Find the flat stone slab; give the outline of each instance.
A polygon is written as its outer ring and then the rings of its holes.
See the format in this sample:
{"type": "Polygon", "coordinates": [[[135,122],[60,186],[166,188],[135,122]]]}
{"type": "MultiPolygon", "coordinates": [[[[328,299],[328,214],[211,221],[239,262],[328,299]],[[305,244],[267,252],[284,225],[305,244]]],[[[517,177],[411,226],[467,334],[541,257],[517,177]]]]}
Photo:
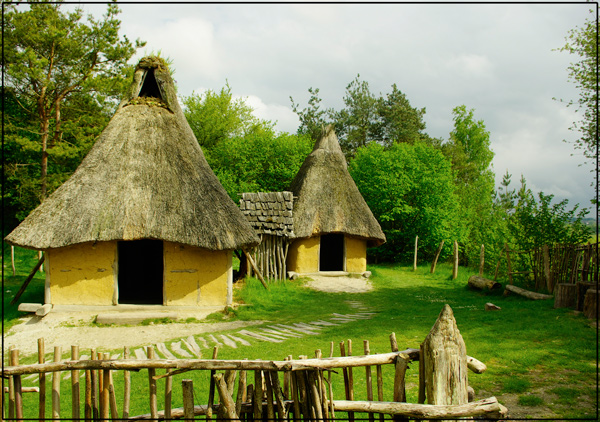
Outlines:
{"type": "Polygon", "coordinates": [[[36,312],[39,308],[43,307],[41,303],[20,303],[18,307],[18,311],[23,312],[36,312]]]}
{"type": "Polygon", "coordinates": [[[177,320],[179,316],[175,313],[153,312],[116,312],[114,313],[109,313],[99,314],[96,319],[96,322],[100,324],[115,324],[119,325],[132,324],[138,324],[145,320],[152,319],[162,319],[166,318],[172,320],[177,320]]]}

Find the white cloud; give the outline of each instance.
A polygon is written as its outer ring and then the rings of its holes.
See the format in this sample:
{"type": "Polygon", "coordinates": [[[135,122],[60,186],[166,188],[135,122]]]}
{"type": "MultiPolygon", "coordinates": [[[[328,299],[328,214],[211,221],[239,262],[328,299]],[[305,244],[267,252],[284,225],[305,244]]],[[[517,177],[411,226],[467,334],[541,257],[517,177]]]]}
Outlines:
{"type": "Polygon", "coordinates": [[[261,98],[251,95],[246,98],[246,103],[254,109],[253,114],[260,119],[270,120],[277,123],[275,128],[279,131],[295,133],[299,125],[299,121],[297,116],[289,107],[278,104],[272,103],[265,104],[261,98]]]}

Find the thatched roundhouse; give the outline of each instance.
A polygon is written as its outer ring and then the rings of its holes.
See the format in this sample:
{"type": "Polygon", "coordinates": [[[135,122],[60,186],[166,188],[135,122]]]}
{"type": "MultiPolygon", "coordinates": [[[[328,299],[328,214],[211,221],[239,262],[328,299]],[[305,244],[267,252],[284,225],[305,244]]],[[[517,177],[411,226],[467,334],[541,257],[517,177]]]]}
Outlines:
{"type": "Polygon", "coordinates": [[[259,241],[246,219],[227,194],[210,168],[177,101],[174,85],[165,62],[161,58],[149,57],[141,60],[137,66],[130,90],[105,129],[73,175],[26,218],[5,240],[11,244],[46,252],[46,303],[59,304],[111,305],[126,303],[223,306],[231,301],[232,271],[232,250],[255,246],[259,241]]]}
{"type": "Polygon", "coordinates": [[[289,188],[297,198],[294,202],[294,240],[289,249],[288,256],[288,270],[300,273],[311,273],[321,271],[344,271],[352,273],[361,273],[366,271],[366,247],[377,246],[385,242],[385,236],[353,180],[347,169],[347,164],[332,126],[327,126],[316,143],[311,154],[307,157],[289,188]]]}

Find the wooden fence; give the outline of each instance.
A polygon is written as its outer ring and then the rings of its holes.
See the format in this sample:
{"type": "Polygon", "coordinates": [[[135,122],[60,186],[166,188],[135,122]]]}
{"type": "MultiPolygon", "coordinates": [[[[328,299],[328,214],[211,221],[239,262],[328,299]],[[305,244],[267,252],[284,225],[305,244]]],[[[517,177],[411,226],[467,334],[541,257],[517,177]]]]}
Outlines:
{"type": "Polygon", "coordinates": [[[545,289],[553,294],[556,285],[564,283],[574,284],[578,282],[587,283],[595,283],[598,279],[599,270],[598,257],[598,243],[592,244],[582,245],[570,245],[560,244],[551,246],[545,245],[541,248],[525,251],[510,250],[509,246],[505,244],[504,258],[506,258],[509,283],[513,284],[515,275],[533,275],[536,291],[545,289]],[[515,268],[518,264],[522,268],[515,268]]]}
{"type": "MultiPolygon", "coordinates": [[[[61,361],[60,348],[55,348],[54,362],[44,362],[43,340],[38,364],[18,365],[18,350],[12,350],[10,365],[4,368],[2,376],[8,379],[8,406],[0,414],[3,419],[18,420],[25,418],[60,419],[60,393],[61,373],[70,371],[72,414],[67,417],[89,421],[108,420],[182,419],[192,420],[200,416],[205,420],[292,421],[334,421],[341,411],[344,417],[353,420],[366,413],[370,421],[383,420],[384,414],[392,415],[394,420],[431,419],[484,416],[488,419],[506,417],[506,410],[494,397],[474,402],[468,402],[467,368],[481,374],[486,368],[484,364],[468,356],[450,307],[446,305],[431,331],[419,349],[399,350],[394,333],[390,337],[391,353],[370,354],[368,340],[363,343],[364,355],[352,356],[352,342],[340,342],[340,357],[333,357],[333,341],[329,357],[323,358],[319,349],[311,360],[304,356],[294,360],[290,355],[282,361],[242,360],[218,360],[216,347],[212,359],[156,359],[152,346],[147,348],[148,359],[129,359],[126,352],[123,359],[111,359],[109,355],[91,350],[91,359],[80,360],[77,346],[72,347],[72,360],[61,361]],[[173,377],[190,371],[210,372],[207,404],[196,405],[193,382],[189,379],[181,380],[182,408],[172,408],[173,377]],[[132,416],[130,412],[132,386],[130,371],[148,371],[147,392],[148,413],[132,416]],[[406,375],[409,363],[419,361],[419,404],[406,403],[406,375]],[[35,415],[24,415],[23,394],[27,390],[39,395],[39,406],[35,415]],[[366,401],[354,400],[355,389],[354,376],[358,370],[365,372],[366,401]],[[394,372],[392,392],[393,401],[384,401],[383,373],[388,369],[394,372]],[[52,375],[52,415],[46,415],[46,380],[52,375]],[[114,371],[123,372],[122,402],[117,398],[113,376],[114,371]],[[22,377],[38,374],[39,384],[37,388],[22,389],[22,377]],[[344,400],[334,398],[334,376],[343,378],[344,391],[335,394],[343,394],[344,400]],[[157,383],[164,382],[164,410],[158,410],[157,383]],[[85,379],[81,398],[80,376],[85,379]],[[158,376],[157,371],[166,371],[158,376]]],[[[26,411],[34,412],[31,406],[26,411]]]]}

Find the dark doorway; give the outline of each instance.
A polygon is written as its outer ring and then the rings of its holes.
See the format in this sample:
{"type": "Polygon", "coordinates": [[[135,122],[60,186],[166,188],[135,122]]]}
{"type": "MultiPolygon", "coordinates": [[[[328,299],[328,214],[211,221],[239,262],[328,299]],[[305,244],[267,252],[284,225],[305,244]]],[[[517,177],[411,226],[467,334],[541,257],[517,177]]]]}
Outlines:
{"type": "Polygon", "coordinates": [[[327,234],[320,237],[320,254],[319,271],[344,271],[344,234],[327,234]]]}
{"type": "Polygon", "coordinates": [[[143,239],[132,241],[124,241],[118,242],[118,304],[163,304],[163,242],[158,240],[143,239]]]}
{"type": "Polygon", "coordinates": [[[154,73],[154,69],[148,69],[145,74],[141,89],[140,90],[139,97],[152,97],[162,99],[160,89],[156,80],[154,73]]]}

